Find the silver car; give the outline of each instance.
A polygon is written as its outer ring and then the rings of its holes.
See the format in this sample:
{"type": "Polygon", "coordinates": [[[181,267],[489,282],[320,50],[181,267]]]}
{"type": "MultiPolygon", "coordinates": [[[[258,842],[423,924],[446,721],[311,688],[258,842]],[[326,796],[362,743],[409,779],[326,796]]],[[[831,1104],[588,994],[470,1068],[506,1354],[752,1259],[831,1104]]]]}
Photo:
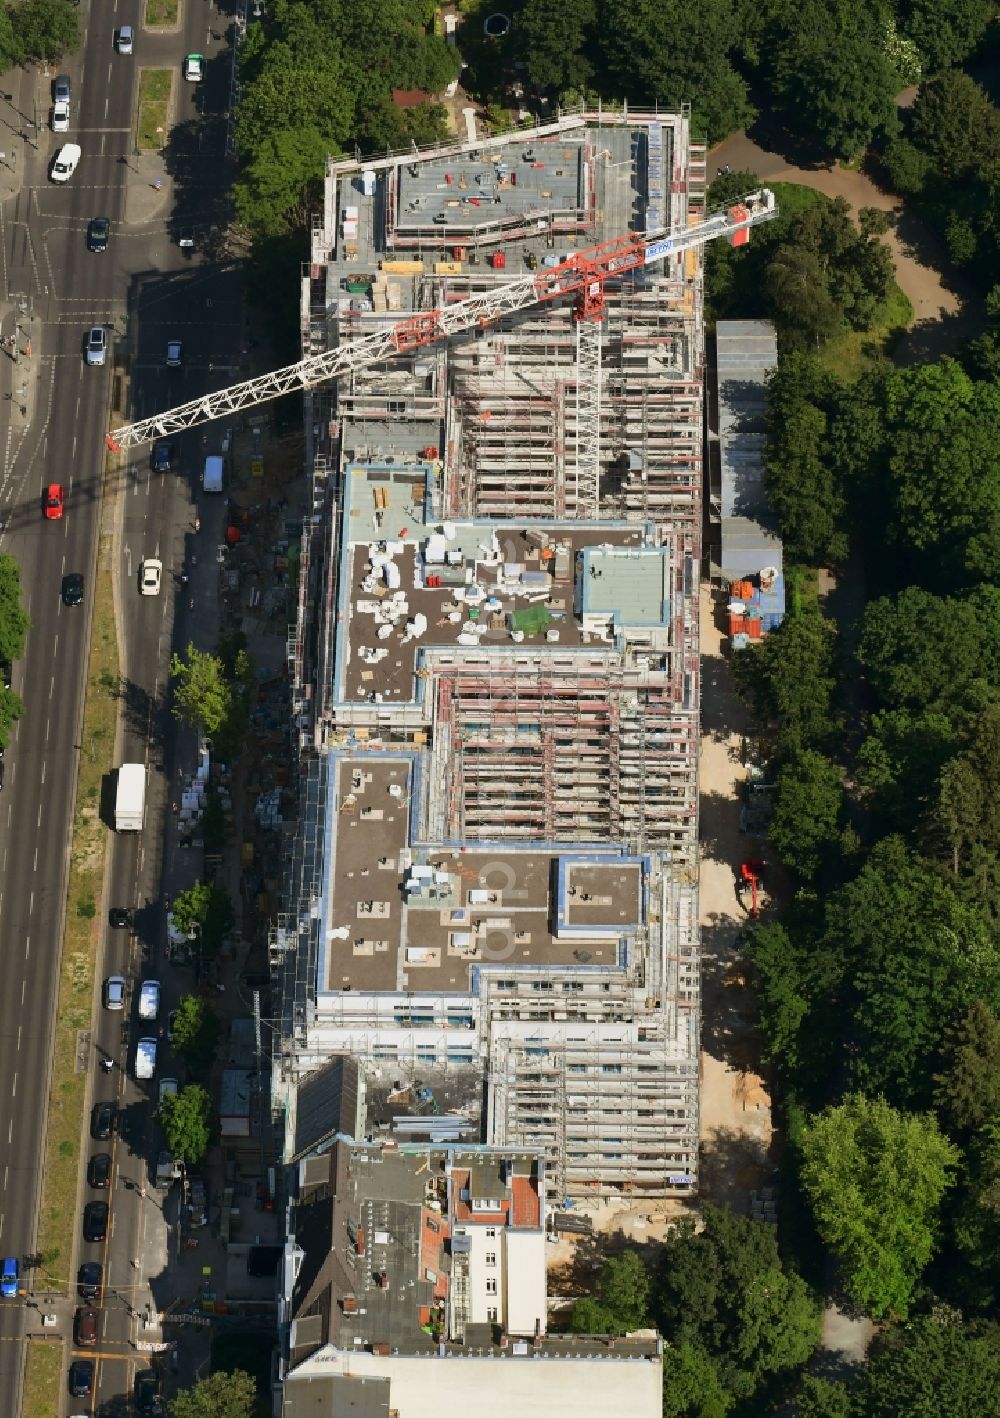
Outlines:
{"type": "Polygon", "coordinates": [[[107,345],[107,330],[101,326],[93,326],[88,333],[86,345],[86,363],[90,366],[102,366],[106,363],[107,345]]]}
{"type": "Polygon", "coordinates": [[[103,994],[104,1007],[109,1010],[119,1011],[125,1009],[126,983],[125,977],[118,975],[114,975],[107,978],[104,983],[103,994]]]}

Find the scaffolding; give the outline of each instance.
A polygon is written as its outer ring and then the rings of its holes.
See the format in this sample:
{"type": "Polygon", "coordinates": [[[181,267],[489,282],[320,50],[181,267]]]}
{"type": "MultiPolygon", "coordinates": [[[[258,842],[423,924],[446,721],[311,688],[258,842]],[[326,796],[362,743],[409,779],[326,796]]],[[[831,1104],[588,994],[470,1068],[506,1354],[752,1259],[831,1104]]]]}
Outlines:
{"type": "MultiPolygon", "coordinates": [[[[703,351],[699,253],[693,250],[606,279],[602,319],[579,319],[566,301],[530,306],[376,368],[358,369],[330,393],[313,464],[314,516],[326,519],[329,541],[311,527],[289,660],[295,686],[318,680],[310,706],[303,692],[295,702],[313,715],[316,745],[344,742],[357,751],[416,753],[409,847],[446,849],[456,861],[475,843],[566,853],[605,845],[643,859],[649,910],[604,964],[594,965],[581,945],[569,966],[480,964],[463,988],[403,994],[326,987],[317,975],[326,922],[317,918],[325,827],[319,799],[334,790],[309,761],[282,915],[271,937],[286,1073],[307,1070],[333,1051],[348,1050],[381,1078],[425,1077],[428,1067],[463,1072],[485,1088],[487,1142],[544,1149],[557,1189],[569,1196],[689,1194],[696,1185],[698,1146],[699,970],[697,893],[698,577],[701,538],[703,351]],[[346,461],[407,462],[426,444],[440,450],[429,495],[435,518],[459,524],[488,519],[498,524],[619,522],[645,548],[666,549],[662,616],[651,625],[555,632],[552,643],[422,642],[419,661],[420,703],[335,704],[339,472],[346,461]]],[[[667,226],[681,232],[704,219],[705,150],[691,143],[687,110],[675,114],[565,114],[524,138],[500,137],[365,163],[382,186],[384,218],[360,223],[375,249],[365,295],[356,294],[353,270],[336,265],[337,188],[358,181],[361,165],[347,160],[330,165],[324,224],[303,282],[303,346],[345,344],[398,319],[494,291],[520,263],[538,273],[598,239],[667,226]],[[405,216],[405,186],[424,159],[445,157],[459,175],[440,200],[464,204],[512,143],[536,144],[545,157],[570,152],[580,176],[577,207],[554,201],[542,222],[476,215],[460,245],[405,216]]]]}

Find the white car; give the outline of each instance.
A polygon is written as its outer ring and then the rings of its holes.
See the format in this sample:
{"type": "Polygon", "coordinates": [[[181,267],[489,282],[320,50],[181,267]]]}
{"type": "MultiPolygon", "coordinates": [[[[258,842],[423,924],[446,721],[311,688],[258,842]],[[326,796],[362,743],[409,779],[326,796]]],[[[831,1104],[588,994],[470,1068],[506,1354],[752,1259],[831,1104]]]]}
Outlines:
{"type": "Polygon", "coordinates": [[[135,1064],[135,1075],[137,1079],[142,1080],[152,1079],[156,1068],[157,1042],[155,1038],[145,1037],[138,1040],[136,1045],[135,1064]]]}
{"type": "Polygon", "coordinates": [[[162,576],[162,562],[155,558],[149,558],[142,562],[140,570],[140,593],[144,596],[154,596],[160,593],[162,576]]]}
{"type": "Polygon", "coordinates": [[[111,975],[104,981],[103,996],[104,1007],[109,1010],[123,1010],[125,1006],[127,984],[125,978],[119,975],[111,975]]]}
{"type": "Polygon", "coordinates": [[[80,146],[73,144],[65,144],[60,148],[54,159],[50,175],[52,181],[60,183],[66,182],[74,173],[80,160],[82,153],[80,146]]]}
{"type": "Polygon", "coordinates": [[[204,56],[199,53],[188,53],[183,62],[183,78],[190,82],[199,82],[203,79],[205,62],[204,56]]]}
{"type": "Polygon", "coordinates": [[[117,32],[116,45],[118,53],[124,55],[131,55],[133,52],[133,27],[129,25],[122,25],[117,32]]]}
{"type": "Polygon", "coordinates": [[[142,980],[140,991],[138,1015],[141,1020],[152,1021],[158,1017],[160,1002],[160,984],[158,980],[142,980]]]}
{"type": "Polygon", "coordinates": [[[53,132],[68,132],[70,125],[70,110],[68,101],[59,101],[54,104],[52,114],[51,125],[53,132]]]}

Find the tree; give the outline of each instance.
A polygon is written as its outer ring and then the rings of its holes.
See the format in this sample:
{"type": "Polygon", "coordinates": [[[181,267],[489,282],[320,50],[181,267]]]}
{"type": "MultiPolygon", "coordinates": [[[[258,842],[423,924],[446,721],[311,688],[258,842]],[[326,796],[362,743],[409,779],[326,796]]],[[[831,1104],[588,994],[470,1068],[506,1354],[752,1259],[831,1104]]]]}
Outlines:
{"type": "Polygon", "coordinates": [[[180,1000],[175,1014],[173,1026],[173,1049],[194,1069],[204,1072],[210,1067],[217,1046],[220,1029],[219,1017],[199,995],[186,995],[180,1000]]]}
{"type": "Polygon", "coordinates": [[[171,662],[171,676],[174,681],[173,698],[173,714],[180,720],[210,736],[216,733],[225,723],[232,709],[232,690],[226,679],[222,662],[219,656],[199,650],[190,642],[183,658],[174,653],[171,662]]]}
{"type": "Polygon", "coordinates": [[[780,48],[775,65],[773,88],[777,101],[795,125],[796,131],[812,135],[827,151],[848,159],[865,150],[878,132],[893,133],[897,126],[895,99],[899,78],[884,51],[884,36],[877,11],[860,9],[849,0],[807,0],[796,9],[792,32],[780,48]]]}
{"type": "Polygon", "coordinates": [[[906,1315],[922,1270],[930,1259],[935,1245],[940,1205],[953,1180],[959,1151],[942,1135],[933,1116],[897,1112],[883,1098],[871,1099],[856,1093],[809,1120],[800,1139],[802,1161],[800,1176],[820,1234],[836,1254],[850,1298],[876,1318],[906,1315]]]}
{"type": "Polygon", "coordinates": [[[170,1418],[253,1418],[257,1397],[255,1380],[241,1369],[230,1372],[218,1372],[198,1382],[193,1388],[178,1394],[170,1401],[170,1418]]]}
{"type": "Polygon", "coordinates": [[[195,1166],[203,1159],[211,1143],[215,1124],[215,1115],[210,1096],[205,1088],[197,1084],[189,1084],[175,1094],[167,1094],[160,1100],[159,1117],[169,1149],[175,1158],[190,1166],[195,1166]]]}
{"type": "Polygon", "coordinates": [[[765,291],[775,320],[791,338],[796,348],[812,346],[834,334],[841,325],[841,314],[829,291],[822,262],[816,253],[792,246],[782,246],[765,271],[765,291]]]}
{"type": "Polygon", "coordinates": [[[935,1077],[934,1103],[953,1136],[966,1136],[1000,1118],[1000,1020],[985,1001],[975,1000],[964,1014],[950,1025],[944,1034],[942,1069],[935,1077]]]}
{"type": "Polygon", "coordinates": [[[841,769],[829,759],[813,750],[806,749],[798,751],[780,770],[777,779],[773,814],[768,827],[768,835],[786,866],[803,878],[813,878],[837,842],[844,797],[841,769]]]}
{"type": "Polygon", "coordinates": [[[606,0],[601,10],[601,50],[608,67],[609,84],[603,85],[604,93],[672,106],[684,101],[692,101],[694,121],[714,142],[750,122],[755,113],[748,102],[747,85],[734,68],[730,57],[739,45],[740,33],[732,0],[704,0],[695,8],[682,0],[606,0]]]}
{"type": "Polygon", "coordinates": [[[23,0],[9,11],[19,62],[26,59],[45,60],[55,63],[65,54],[79,50],[81,42],[81,31],[78,12],[68,0],[23,0]]]}
{"type": "Polygon", "coordinates": [[[882,162],[888,172],[892,188],[903,196],[917,196],[923,190],[932,168],[931,159],[910,140],[902,137],[894,139],[887,144],[882,155],[882,162]]]}
{"type": "Polygon", "coordinates": [[[734,654],[733,663],[738,686],[751,703],[759,721],[778,721],[782,751],[792,752],[799,748],[820,746],[832,738],[837,726],[832,697],[836,686],[837,639],[834,627],[826,620],[813,600],[804,598],[800,607],[789,614],[780,627],[757,645],[734,654]]]}
{"type": "Polygon", "coordinates": [[[528,0],[524,8],[515,19],[516,32],[530,80],[539,89],[553,89],[558,92],[587,86],[593,75],[593,67],[585,52],[589,35],[597,23],[597,0],[577,0],[569,5],[565,0],[528,0]]]}
{"type": "Polygon", "coordinates": [[[996,1412],[996,1398],[1000,1380],[1000,1335],[995,1328],[964,1324],[959,1314],[942,1307],[910,1324],[890,1329],[877,1340],[860,1375],[856,1412],[866,1418],[939,1418],[942,1414],[961,1414],[963,1418],[991,1418],[996,1412]]]}
{"type": "Polygon", "coordinates": [[[603,1263],[597,1282],[597,1297],[584,1297],[574,1305],[570,1325],[576,1333],[603,1333],[618,1335],[646,1327],[648,1320],[650,1281],[645,1266],[637,1252],[629,1250],[620,1257],[611,1257],[603,1263]]]}
{"type": "Polygon", "coordinates": [[[173,900],[172,907],[175,927],[192,938],[198,938],[202,955],[207,958],[214,955],[233,926],[235,919],[232,903],[227,893],[214,883],[198,882],[178,894],[173,900]]]}
{"type": "Polygon", "coordinates": [[[912,37],[925,57],[927,70],[932,72],[960,66],[977,47],[995,16],[995,7],[990,0],[904,0],[905,32],[912,37]]]}
{"type": "Polygon", "coordinates": [[[990,698],[990,649],[986,642],[991,627],[984,626],[978,607],[972,601],[938,596],[917,586],[909,586],[894,599],[886,597],[869,602],[861,617],[857,657],[875,691],[885,704],[919,710],[936,707],[951,717],[964,705],[977,707],[990,698]]]}
{"type": "Polygon", "coordinates": [[[845,1384],[813,1375],[805,1374],[794,1396],[794,1411],[797,1418],[852,1418],[851,1393],[845,1384]]]}
{"type": "Polygon", "coordinates": [[[665,1346],[663,1354],[663,1418],[687,1418],[693,1414],[698,1418],[725,1418],[735,1404],[735,1398],[723,1388],[713,1362],[703,1350],[692,1344],[682,1343],[676,1347],[665,1346]]]}
{"type": "MultiPolygon", "coordinates": [[[[922,84],[911,112],[911,135],[915,144],[932,158],[940,172],[950,178],[966,173],[973,174],[980,168],[1000,156],[1000,114],[981,87],[959,69],[947,69],[922,84]]],[[[989,0],[972,0],[987,7],[989,0]]],[[[930,0],[938,10],[937,0],[930,0]]]]}
{"type": "Polygon", "coordinates": [[[886,838],[877,844],[857,877],[826,898],[822,936],[827,950],[843,954],[845,986],[837,1003],[845,1036],[845,1067],[852,1086],[870,1095],[882,1094],[900,1107],[925,1107],[931,1102],[932,1074],[947,1026],[977,998],[992,998],[1000,980],[1000,952],[977,904],[964,899],[957,886],[934,871],[899,838],[886,838]]]}
{"type": "Polygon", "coordinates": [[[684,1366],[690,1382],[694,1365],[690,1351],[707,1356],[714,1365],[719,1387],[736,1399],[749,1400],[769,1377],[800,1367],[819,1342],[819,1310],[801,1277],[783,1267],[772,1230],[712,1206],[704,1207],[704,1230],[698,1234],[690,1222],[683,1222],[665,1244],[654,1290],[653,1313],[670,1345],[689,1354],[684,1366]]]}
{"type": "Polygon", "coordinates": [[[828,1003],[841,987],[845,969],[843,953],[836,942],[828,942],[811,922],[801,919],[786,922],[752,922],[745,933],[743,950],[756,967],[759,978],[757,994],[767,1059],[778,1063],[800,1096],[822,1095],[838,1049],[840,1020],[828,1003]]]}

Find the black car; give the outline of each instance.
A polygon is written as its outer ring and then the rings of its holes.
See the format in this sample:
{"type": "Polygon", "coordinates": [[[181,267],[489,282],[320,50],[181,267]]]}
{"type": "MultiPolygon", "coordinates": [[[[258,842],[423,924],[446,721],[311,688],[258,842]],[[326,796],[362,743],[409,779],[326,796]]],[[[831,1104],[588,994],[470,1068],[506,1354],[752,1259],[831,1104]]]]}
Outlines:
{"type": "Polygon", "coordinates": [[[63,603],[68,606],[74,607],[82,604],[84,592],[84,579],[81,573],[71,573],[63,577],[61,591],[63,603]]]}
{"type": "Polygon", "coordinates": [[[137,1412],[150,1418],[158,1418],[163,1412],[162,1400],[159,1393],[159,1385],[156,1370],[147,1370],[137,1374],[135,1394],[137,1412]]]}
{"type": "Polygon", "coordinates": [[[92,1156],[89,1162],[87,1176],[89,1187],[97,1189],[104,1189],[109,1186],[111,1169],[111,1155],[107,1153],[100,1153],[92,1156]]]}
{"type": "Polygon", "coordinates": [[[88,1397],[92,1394],[95,1365],[91,1360],[76,1360],[71,1364],[69,1372],[69,1391],[72,1397],[88,1397]]]}
{"type": "Polygon", "coordinates": [[[87,233],[87,245],[90,252],[100,253],[106,251],[108,246],[110,230],[110,220],[106,217],[95,217],[89,223],[87,233]]]}
{"type": "Polygon", "coordinates": [[[175,451],[173,444],[161,441],[156,443],[153,447],[151,455],[151,465],[154,472],[162,474],[170,470],[174,463],[175,451]]]}
{"type": "Polygon", "coordinates": [[[96,1345],[98,1336],[99,1312],[95,1309],[87,1307],[81,1307],[76,1310],[74,1322],[74,1335],[75,1343],[82,1347],[92,1347],[96,1345]]]}
{"type": "Polygon", "coordinates": [[[91,1136],[97,1140],[106,1140],[112,1136],[116,1129],[117,1113],[115,1102],[104,1101],[93,1104],[91,1119],[91,1136]]]}
{"type": "Polygon", "coordinates": [[[96,1262],[86,1262],[79,1267],[77,1285],[79,1297],[86,1301],[100,1302],[102,1290],[103,1273],[101,1264],[96,1262]]]}
{"type": "Polygon", "coordinates": [[[109,923],[112,929],[127,929],[131,924],[131,912],[126,908],[114,907],[109,910],[109,923]]]}
{"type": "Polygon", "coordinates": [[[102,1242],[106,1239],[109,1210],[107,1202],[88,1202],[84,1209],[83,1228],[83,1237],[86,1242],[97,1243],[102,1242]]]}

